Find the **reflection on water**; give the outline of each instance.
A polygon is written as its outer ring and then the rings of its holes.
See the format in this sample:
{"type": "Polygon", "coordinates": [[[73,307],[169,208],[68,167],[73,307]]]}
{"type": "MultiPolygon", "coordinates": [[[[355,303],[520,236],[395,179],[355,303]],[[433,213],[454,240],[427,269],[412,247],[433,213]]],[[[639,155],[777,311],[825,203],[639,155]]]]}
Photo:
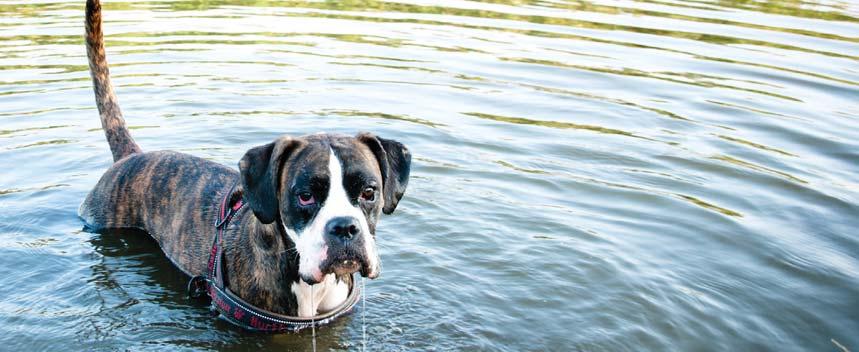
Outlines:
{"type": "MultiPolygon", "coordinates": [[[[106,38],[114,81],[133,134],[145,150],[177,149],[234,167],[245,150],[284,134],[369,131],[405,142],[415,155],[411,183],[397,213],[381,222],[378,236],[385,269],[381,279],[367,282],[366,323],[354,315],[317,331],[320,350],[441,350],[858,350],[859,243],[853,235],[859,227],[859,104],[859,8],[854,2],[834,0],[633,0],[337,1],[167,0],[163,1],[112,1],[105,3],[106,38]]],[[[243,332],[212,318],[206,305],[185,299],[185,279],[144,233],[124,231],[96,234],[82,231],[75,209],[111,161],[98,123],[83,46],[82,3],[69,0],[0,1],[0,268],[0,342],[9,349],[164,350],[305,350],[313,343],[310,334],[261,335],[243,332]]]]}

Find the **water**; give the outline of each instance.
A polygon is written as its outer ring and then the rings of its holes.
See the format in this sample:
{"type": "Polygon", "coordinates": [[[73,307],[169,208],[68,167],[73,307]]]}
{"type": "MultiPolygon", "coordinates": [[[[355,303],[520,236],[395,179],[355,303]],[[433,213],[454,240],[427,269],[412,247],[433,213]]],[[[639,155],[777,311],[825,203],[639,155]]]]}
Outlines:
{"type": "MultiPolygon", "coordinates": [[[[381,279],[367,282],[366,309],[316,331],[319,350],[410,350],[722,350],[823,351],[859,350],[859,34],[859,4],[843,1],[645,0],[541,1],[515,0],[382,2],[165,0],[146,2],[108,2],[105,9],[108,54],[119,98],[136,139],[144,150],[175,149],[234,166],[247,148],[269,142],[281,134],[369,131],[404,142],[414,153],[411,183],[396,213],[381,220],[378,234],[383,267],[381,279]]],[[[83,0],[5,0],[0,2],[0,350],[308,350],[312,332],[276,335],[247,334],[211,317],[206,305],[185,299],[186,278],[167,261],[154,242],[138,233],[96,234],[84,232],[75,210],[112,160],[97,119],[82,39],[83,0]]]]}

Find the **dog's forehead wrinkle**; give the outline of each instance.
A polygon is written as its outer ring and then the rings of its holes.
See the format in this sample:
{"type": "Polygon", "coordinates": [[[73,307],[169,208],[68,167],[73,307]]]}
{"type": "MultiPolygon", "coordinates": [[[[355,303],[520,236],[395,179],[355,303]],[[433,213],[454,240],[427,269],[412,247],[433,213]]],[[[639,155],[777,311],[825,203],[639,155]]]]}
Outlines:
{"type": "Polygon", "coordinates": [[[344,180],[355,182],[356,180],[369,183],[381,178],[381,174],[377,160],[371,151],[367,146],[353,138],[351,138],[340,145],[332,145],[332,149],[340,161],[344,180]]]}
{"type": "Polygon", "coordinates": [[[292,162],[289,168],[287,177],[288,179],[289,189],[293,189],[297,186],[301,186],[301,183],[308,183],[315,182],[327,176],[328,152],[328,147],[322,148],[320,145],[309,146],[302,150],[292,162]]]}

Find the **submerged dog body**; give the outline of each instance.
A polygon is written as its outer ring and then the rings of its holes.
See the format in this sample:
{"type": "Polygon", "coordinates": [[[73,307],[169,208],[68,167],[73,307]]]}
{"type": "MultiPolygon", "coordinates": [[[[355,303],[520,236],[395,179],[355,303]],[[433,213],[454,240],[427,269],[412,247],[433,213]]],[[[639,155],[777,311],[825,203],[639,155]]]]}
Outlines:
{"type": "Polygon", "coordinates": [[[375,244],[375,230],[380,214],[393,212],[406,187],[410,168],[410,154],[402,144],[366,133],[354,137],[326,134],[279,138],[273,142],[248,150],[239,163],[239,171],[187,154],[165,151],[143,153],[126,128],[111,85],[104,51],[99,0],[88,0],[86,15],[88,57],[101,121],[115,161],[105,173],[80,207],[79,214],[92,229],[139,228],[152,235],[173,263],[189,276],[205,275],[215,230],[214,224],[222,198],[242,199],[245,203],[225,230],[223,236],[225,279],[233,292],[252,305],[280,314],[310,316],[332,309],[346,299],[354,271],[372,279],[380,274],[380,263],[375,244]]]}

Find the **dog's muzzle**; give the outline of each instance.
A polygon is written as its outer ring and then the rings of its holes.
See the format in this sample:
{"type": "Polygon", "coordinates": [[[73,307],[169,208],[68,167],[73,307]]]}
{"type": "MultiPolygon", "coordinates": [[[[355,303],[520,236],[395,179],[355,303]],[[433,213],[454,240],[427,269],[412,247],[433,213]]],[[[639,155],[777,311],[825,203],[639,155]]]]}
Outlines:
{"type": "MultiPolygon", "coordinates": [[[[371,235],[362,231],[359,221],[353,217],[344,216],[331,219],[327,223],[324,229],[325,251],[322,255],[325,259],[319,264],[319,271],[322,276],[333,273],[339,276],[359,272],[364,276],[372,279],[378,277],[378,259],[372,257],[367,248],[367,236],[371,235]]],[[[318,283],[323,278],[307,277],[302,276],[303,280],[309,284],[318,283]]]]}

